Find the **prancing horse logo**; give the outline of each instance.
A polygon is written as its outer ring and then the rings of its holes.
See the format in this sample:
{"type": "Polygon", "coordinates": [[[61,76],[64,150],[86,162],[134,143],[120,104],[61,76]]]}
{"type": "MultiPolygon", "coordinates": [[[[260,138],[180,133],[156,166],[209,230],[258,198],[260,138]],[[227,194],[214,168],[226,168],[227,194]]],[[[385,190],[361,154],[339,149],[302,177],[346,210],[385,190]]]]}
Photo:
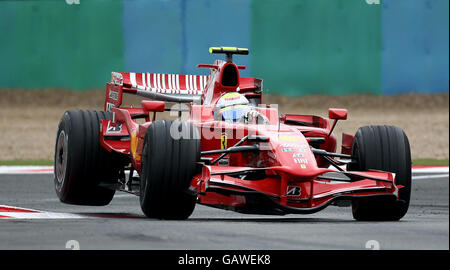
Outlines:
{"type": "Polygon", "coordinates": [[[221,150],[223,150],[227,149],[227,137],[226,133],[223,133],[221,136],[221,150]]]}

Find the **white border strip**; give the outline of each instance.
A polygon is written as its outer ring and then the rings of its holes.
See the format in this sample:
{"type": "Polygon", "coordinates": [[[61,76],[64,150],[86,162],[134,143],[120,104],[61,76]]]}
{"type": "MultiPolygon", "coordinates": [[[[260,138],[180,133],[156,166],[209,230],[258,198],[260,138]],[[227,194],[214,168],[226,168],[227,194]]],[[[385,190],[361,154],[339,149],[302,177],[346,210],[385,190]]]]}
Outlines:
{"type": "Polygon", "coordinates": [[[1,218],[0,220],[17,219],[81,219],[89,217],[77,214],[67,213],[62,213],[43,211],[32,209],[13,206],[5,205],[0,205],[2,207],[11,210],[6,212],[0,212],[0,216],[6,216],[1,218]],[[33,211],[31,212],[22,212],[23,210],[28,211],[33,211]]]}
{"type": "MultiPolygon", "coordinates": [[[[53,174],[53,166],[0,166],[0,174],[53,174]]],[[[431,167],[417,168],[413,168],[412,171],[413,174],[418,173],[449,173],[449,167],[441,166],[439,167],[431,167]]]]}
{"type": "Polygon", "coordinates": [[[15,219],[83,219],[88,218],[87,216],[83,216],[75,214],[65,213],[43,212],[35,212],[31,213],[23,212],[0,212],[0,216],[5,216],[4,218],[0,218],[0,220],[15,219]]]}
{"type": "Polygon", "coordinates": [[[0,166],[0,174],[53,174],[53,166],[0,166]]]}
{"type": "Polygon", "coordinates": [[[414,168],[412,169],[412,173],[449,173],[449,168],[448,166],[446,167],[430,167],[418,168],[414,168]]]}

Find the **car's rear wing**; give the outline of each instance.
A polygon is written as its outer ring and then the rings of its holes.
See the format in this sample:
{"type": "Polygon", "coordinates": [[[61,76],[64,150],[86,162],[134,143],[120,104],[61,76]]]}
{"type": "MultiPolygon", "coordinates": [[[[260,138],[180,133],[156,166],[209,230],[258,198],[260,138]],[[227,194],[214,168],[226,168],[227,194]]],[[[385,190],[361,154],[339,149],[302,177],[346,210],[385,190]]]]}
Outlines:
{"type": "Polygon", "coordinates": [[[192,102],[199,103],[202,95],[206,88],[209,80],[209,76],[199,75],[160,74],[156,73],[143,73],[121,72],[111,72],[111,82],[107,84],[106,89],[105,110],[108,111],[113,107],[119,107],[122,102],[122,96],[124,92],[156,100],[172,102],[188,103],[192,102]]]}

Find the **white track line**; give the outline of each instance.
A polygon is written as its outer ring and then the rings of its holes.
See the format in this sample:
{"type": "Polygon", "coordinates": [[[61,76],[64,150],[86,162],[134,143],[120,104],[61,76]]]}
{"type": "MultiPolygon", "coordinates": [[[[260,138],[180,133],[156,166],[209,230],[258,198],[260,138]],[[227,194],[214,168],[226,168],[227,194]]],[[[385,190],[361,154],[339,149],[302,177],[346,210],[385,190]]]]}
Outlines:
{"type": "Polygon", "coordinates": [[[439,174],[435,175],[430,175],[416,176],[412,176],[412,180],[424,179],[428,179],[439,178],[449,177],[449,174],[439,174]]]}

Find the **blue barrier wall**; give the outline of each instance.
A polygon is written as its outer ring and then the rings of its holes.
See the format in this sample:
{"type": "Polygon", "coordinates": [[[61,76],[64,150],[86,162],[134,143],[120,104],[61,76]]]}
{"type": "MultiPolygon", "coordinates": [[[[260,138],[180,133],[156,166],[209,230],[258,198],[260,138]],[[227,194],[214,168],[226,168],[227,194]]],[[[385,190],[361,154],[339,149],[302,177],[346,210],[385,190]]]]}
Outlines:
{"type": "MultiPolygon", "coordinates": [[[[212,46],[227,46],[250,47],[250,0],[237,0],[219,1],[199,0],[193,1],[183,0],[161,1],[137,0],[133,1],[124,1],[123,16],[123,22],[125,49],[125,66],[128,71],[143,71],[163,73],[200,74],[208,74],[209,70],[195,68],[198,63],[212,63],[218,56],[208,54],[208,48],[212,46]]],[[[247,69],[240,73],[244,76],[250,76],[249,66],[250,58],[236,56],[235,61],[242,65],[247,65],[247,69]]]]}
{"type": "Polygon", "coordinates": [[[366,0],[118,0],[81,0],[79,5],[69,5],[63,0],[0,1],[0,60],[0,89],[65,88],[75,90],[103,88],[112,71],[207,74],[209,70],[195,68],[198,63],[212,63],[215,59],[224,57],[208,54],[208,46],[228,46],[249,47],[250,56],[235,56],[235,62],[248,68],[241,71],[241,76],[254,76],[264,79],[265,90],[275,93],[295,96],[316,93],[341,95],[355,93],[395,94],[409,92],[433,93],[449,91],[449,0],[380,0],[381,4],[368,5],[366,0]]]}
{"type": "Polygon", "coordinates": [[[449,81],[449,0],[382,0],[382,64],[381,68],[382,74],[382,93],[387,94],[410,92],[420,92],[427,93],[448,91],[449,81]]]}

